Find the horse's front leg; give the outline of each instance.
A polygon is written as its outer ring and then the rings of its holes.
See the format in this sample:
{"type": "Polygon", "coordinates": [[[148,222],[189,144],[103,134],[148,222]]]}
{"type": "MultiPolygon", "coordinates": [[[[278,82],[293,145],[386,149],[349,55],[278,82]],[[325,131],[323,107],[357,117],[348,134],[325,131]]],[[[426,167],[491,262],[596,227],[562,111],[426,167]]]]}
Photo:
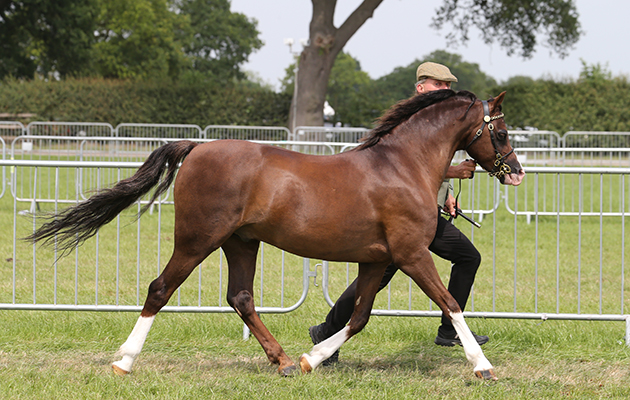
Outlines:
{"type": "Polygon", "coordinates": [[[354,311],[348,325],[332,336],[314,346],[310,353],[302,355],[299,362],[303,373],[309,373],[335,352],[349,339],[364,328],[369,319],[375,297],[384,273],[388,263],[372,264],[360,263],[355,296],[355,302],[354,311]]]}
{"type": "Polygon", "coordinates": [[[263,323],[256,312],[253,297],[253,284],[256,266],[256,261],[259,245],[258,241],[243,242],[240,238],[232,235],[222,246],[228,261],[229,277],[227,298],[228,302],[235,310],[259,342],[271,363],[278,366],[278,373],[283,376],[291,376],[297,369],[296,365],[286,354],[283,349],[263,323]]]}
{"type": "Polygon", "coordinates": [[[464,319],[462,311],[456,301],[445,287],[440,278],[432,258],[428,250],[423,250],[415,256],[405,263],[400,263],[400,269],[414,280],[422,290],[426,293],[428,297],[438,305],[444,314],[450,318],[457,333],[462,343],[462,346],[468,360],[473,364],[475,375],[482,379],[497,380],[493,367],[487,359],[466,323],[464,319]]]}

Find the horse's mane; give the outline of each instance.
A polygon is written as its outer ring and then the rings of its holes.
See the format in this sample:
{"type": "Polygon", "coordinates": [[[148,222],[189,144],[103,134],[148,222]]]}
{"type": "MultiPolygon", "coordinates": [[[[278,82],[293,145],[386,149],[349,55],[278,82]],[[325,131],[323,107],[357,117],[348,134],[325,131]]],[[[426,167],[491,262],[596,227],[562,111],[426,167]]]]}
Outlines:
{"type": "Polygon", "coordinates": [[[396,127],[408,119],[414,114],[420,110],[434,104],[453,97],[462,97],[470,99],[472,105],[477,98],[473,93],[466,91],[462,91],[456,92],[449,89],[444,89],[414,96],[408,99],[400,101],[394,105],[381,117],[377,121],[378,125],[360,140],[364,142],[354,150],[361,150],[371,147],[378,143],[382,137],[390,133],[396,127]]]}

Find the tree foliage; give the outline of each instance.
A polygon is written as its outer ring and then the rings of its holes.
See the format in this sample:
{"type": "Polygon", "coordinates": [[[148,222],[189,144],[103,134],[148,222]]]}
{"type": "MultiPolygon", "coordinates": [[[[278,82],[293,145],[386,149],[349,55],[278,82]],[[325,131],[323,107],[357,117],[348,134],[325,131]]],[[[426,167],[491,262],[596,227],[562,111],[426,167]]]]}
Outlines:
{"type": "Polygon", "coordinates": [[[500,46],[506,50],[508,55],[516,53],[524,58],[530,58],[535,51],[538,36],[546,36],[545,46],[562,57],[567,55],[569,50],[577,41],[581,34],[581,30],[576,9],[573,0],[443,0],[442,6],[438,8],[437,13],[432,22],[433,28],[442,29],[446,24],[451,24],[452,30],[447,36],[452,44],[469,41],[469,29],[474,26],[480,31],[482,39],[489,44],[498,42],[500,46]]]}
{"type": "Polygon", "coordinates": [[[380,78],[375,81],[375,89],[384,107],[391,105],[398,101],[409,97],[415,94],[415,88],[416,68],[423,62],[430,61],[440,63],[448,66],[453,73],[458,78],[458,82],[452,85],[453,89],[458,90],[468,90],[482,97],[490,95],[488,88],[496,86],[496,81],[481,71],[478,64],[463,61],[461,55],[456,54],[441,50],[437,50],[416,60],[404,67],[397,67],[390,73],[380,78]]]}
{"type": "Polygon", "coordinates": [[[71,76],[98,76],[116,78],[177,78],[193,70],[197,79],[211,78],[224,80],[245,78],[240,69],[251,53],[262,46],[256,26],[257,22],[237,13],[231,13],[229,0],[28,0],[16,1],[0,1],[0,79],[8,76],[30,79],[37,75],[56,78],[71,76]]]}
{"type": "Polygon", "coordinates": [[[234,13],[230,11],[230,4],[228,0],[180,0],[177,5],[181,12],[189,18],[190,23],[181,40],[185,53],[191,60],[193,69],[204,74],[209,74],[216,78],[230,79],[232,78],[243,79],[245,75],[238,67],[248,60],[249,55],[254,51],[261,48],[263,44],[258,37],[257,22],[249,19],[241,13],[234,13]]]}
{"type": "Polygon", "coordinates": [[[100,2],[100,11],[97,22],[97,30],[94,60],[96,75],[111,78],[138,78],[175,76],[185,63],[181,46],[176,39],[176,32],[182,30],[187,21],[183,15],[176,14],[170,11],[167,0],[105,0],[100,2]]]}
{"type": "Polygon", "coordinates": [[[90,68],[90,62],[94,40],[93,34],[98,0],[67,0],[63,1],[43,0],[24,0],[20,1],[0,1],[0,78],[10,75],[17,77],[32,77],[37,73],[42,75],[55,74],[61,77],[85,74],[90,68]]]}
{"type": "Polygon", "coordinates": [[[343,53],[338,56],[332,71],[330,79],[328,84],[327,101],[335,111],[335,115],[332,117],[331,122],[335,123],[339,122],[346,125],[359,127],[360,126],[371,126],[374,119],[380,116],[383,109],[380,104],[379,100],[374,96],[373,89],[373,81],[366,72],[361,70],[360,63],[349,54],[343,53]]]}

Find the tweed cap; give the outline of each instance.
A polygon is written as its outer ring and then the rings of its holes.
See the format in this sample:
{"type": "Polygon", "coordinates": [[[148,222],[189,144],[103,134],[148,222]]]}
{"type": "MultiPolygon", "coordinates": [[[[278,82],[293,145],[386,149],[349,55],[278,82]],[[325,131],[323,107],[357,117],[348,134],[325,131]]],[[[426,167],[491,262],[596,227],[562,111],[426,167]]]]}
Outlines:
{"type": "Polygon", "coordinates": [[[441,81],[448,82],[458,82],[458,80],[451,72],[449,68],[441,64],[436,63],[432,62],[426,62],[419,65],[417,69],[416,76],[418,81],[424,78],[429,78],[441,81]]]}

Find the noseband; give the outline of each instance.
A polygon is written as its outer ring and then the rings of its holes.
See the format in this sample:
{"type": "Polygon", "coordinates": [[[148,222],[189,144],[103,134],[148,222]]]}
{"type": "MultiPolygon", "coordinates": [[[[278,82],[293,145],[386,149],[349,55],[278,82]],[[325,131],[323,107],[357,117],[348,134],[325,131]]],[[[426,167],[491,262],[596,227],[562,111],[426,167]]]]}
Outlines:
{"type": "Polygon", "coordinates": [[[484,129],[487,124],[490,135],[491,142],[496,156],[493,169],[489,174],[490,176],[500,178],[507,174],[511,173],[511,168],[504,160],[515,151],[513,147],[506,155],[501,155],[497,147],[492,121],[503,118],[505,114],[501,113],[491,117],[489,114],[489,110],[488,101],[482,101],[484,115],[482,125],[477,131],[470,143],[466,146],[465,150],[468,151],[469,147],[482,135],[484,129]]]}

